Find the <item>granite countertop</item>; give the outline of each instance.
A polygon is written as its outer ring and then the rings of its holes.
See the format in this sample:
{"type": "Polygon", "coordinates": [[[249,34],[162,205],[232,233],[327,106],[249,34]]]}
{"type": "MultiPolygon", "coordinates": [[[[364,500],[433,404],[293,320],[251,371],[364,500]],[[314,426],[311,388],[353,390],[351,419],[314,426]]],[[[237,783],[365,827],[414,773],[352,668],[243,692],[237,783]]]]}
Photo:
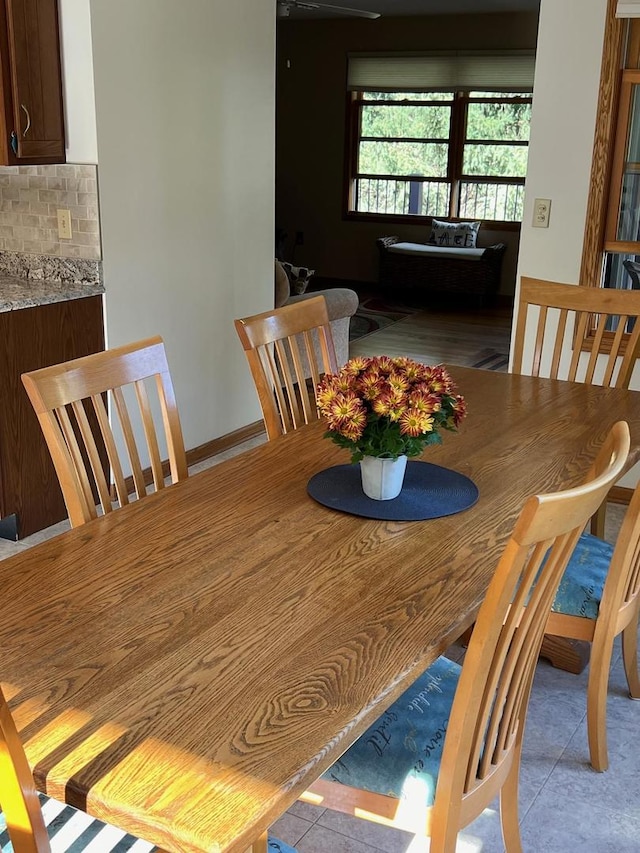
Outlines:
{"type": "Polygon", "coordinates": [[[23,278],[0,271],[0,312],[4,312],[97,295],[105,293],[103,282],[60,281],[56,280],[23,278]]]}

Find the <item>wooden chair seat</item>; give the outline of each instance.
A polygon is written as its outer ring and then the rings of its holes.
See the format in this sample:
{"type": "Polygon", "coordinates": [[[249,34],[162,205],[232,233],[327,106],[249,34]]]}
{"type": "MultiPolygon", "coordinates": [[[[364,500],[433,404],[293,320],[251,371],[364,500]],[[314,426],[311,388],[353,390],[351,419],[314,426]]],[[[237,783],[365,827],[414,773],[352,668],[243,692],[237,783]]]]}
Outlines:
{"type": "Polygon", "coordinates": [[[442,756],[446,730],[461,672],[461,665],[441,656],[356,742],[321,778],[326,781],[337,782],[388,798],[391,812],[395,810],[397,804],[390,799],[402,800],[402,808],[406,813],[417,817],[415,832],[422,832],[425,810],[433,805],[442,756]],[[374,754],[380,760],[371,760],[374,754]]]}
{"type": "Polygon", "coordinates": [[[612,430],[582,486],[556,493],[531,497],[524,506],[482,604],[462,668],[443,658],[437,660],[302,797],[317,804],[431,836],[431,853],[454,853],[459,830],[477,818],[499,792],[502,827],[506,853],[521,853],[518,814],[518,778],[527,706],[536,664],[549,612],[565,569],[585,525],[625,466],[630,444],[628,425],[619,422],[612,430]]]}
{"type": "Polygon", "coordinates": [[[155,337],[24,374],[22,380],[38,418],[56,470],[72,527],[80,525],[129,502],[132,492],[139,499],[145,496],[150,482],[156,491],[165,487],[165,478],[168,473],[174,483],[187,477],[187,463],[178,411],[162,338],[155,337]],[[161,453],[165,444],[169,464],[163,464],[161,453]],[[162,421],[162,428],[157,427],[156,420],[162,421]],[[154,416],[154,406],[160,413],[154,416]]]}
{"type": "Polygon", "coordinates": [[[583,533],[565,571],[552,607],[552,612],[592,620],[597,620],[604,588],[614,549],[611,544],[588,533],[583,533]]]}

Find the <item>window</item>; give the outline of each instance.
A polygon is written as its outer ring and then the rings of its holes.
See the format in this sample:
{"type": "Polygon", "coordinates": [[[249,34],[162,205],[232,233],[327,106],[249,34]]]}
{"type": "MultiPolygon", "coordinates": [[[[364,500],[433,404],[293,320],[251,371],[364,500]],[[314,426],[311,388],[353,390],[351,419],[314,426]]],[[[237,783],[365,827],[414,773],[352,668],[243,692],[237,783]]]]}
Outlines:
{"type": "Polygon", "coordinates": [[[604,243],[605,257],[603,286],[624,289],[639,289],[640,283],[640,69],[625,69],[622,74],[618,107],[617,130],[614,145],[604,243]]]}
{"type": "Polygon", "coordinates": [[[351,132],[348,209],[353,214],[392,216],[454,217],[519,223],[522,213],[530,119],[533,58],[529,52],[504,55],[444,55],[420,57],[349,59],[351,132]],[[518,91],[506,91],[510,77],[519,85],[518,91]]]}

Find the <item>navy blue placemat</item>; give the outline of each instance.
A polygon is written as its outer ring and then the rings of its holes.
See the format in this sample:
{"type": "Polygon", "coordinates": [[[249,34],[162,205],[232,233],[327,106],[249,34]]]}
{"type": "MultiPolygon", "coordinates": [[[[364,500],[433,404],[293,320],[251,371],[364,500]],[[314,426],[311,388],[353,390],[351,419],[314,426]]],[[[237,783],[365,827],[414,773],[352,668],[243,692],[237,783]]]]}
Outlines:
{"type": "Polygon", "coordinates": [[[478,487],[468,477],[449,469],[429,463],[417,461],[408,461],[402,491],[395,499],[381,501],[368,498],[362,490],[360,466],[349,464],[330,467],[314,475],[309,481],[307,487],[308,494],[321,504],[336,510],[373,519],[407,521],[436,518],[458,513],[474,505],[479,497],[478,487]]]}

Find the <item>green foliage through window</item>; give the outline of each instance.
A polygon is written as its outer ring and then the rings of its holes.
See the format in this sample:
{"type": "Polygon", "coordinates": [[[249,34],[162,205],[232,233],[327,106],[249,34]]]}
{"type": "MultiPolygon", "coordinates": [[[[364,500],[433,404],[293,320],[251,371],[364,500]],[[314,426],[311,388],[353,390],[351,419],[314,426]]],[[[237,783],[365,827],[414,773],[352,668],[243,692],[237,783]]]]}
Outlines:
{"type": "Polygon", "coordinates": [[[524,182],[526,173],[531,106],[531,94],[486,93],[366,92],[354,98],[356,136],[354,187],[352,210],[393,215],[449,216],[500,221],[520,221],[522,217],[524,182]]]}

